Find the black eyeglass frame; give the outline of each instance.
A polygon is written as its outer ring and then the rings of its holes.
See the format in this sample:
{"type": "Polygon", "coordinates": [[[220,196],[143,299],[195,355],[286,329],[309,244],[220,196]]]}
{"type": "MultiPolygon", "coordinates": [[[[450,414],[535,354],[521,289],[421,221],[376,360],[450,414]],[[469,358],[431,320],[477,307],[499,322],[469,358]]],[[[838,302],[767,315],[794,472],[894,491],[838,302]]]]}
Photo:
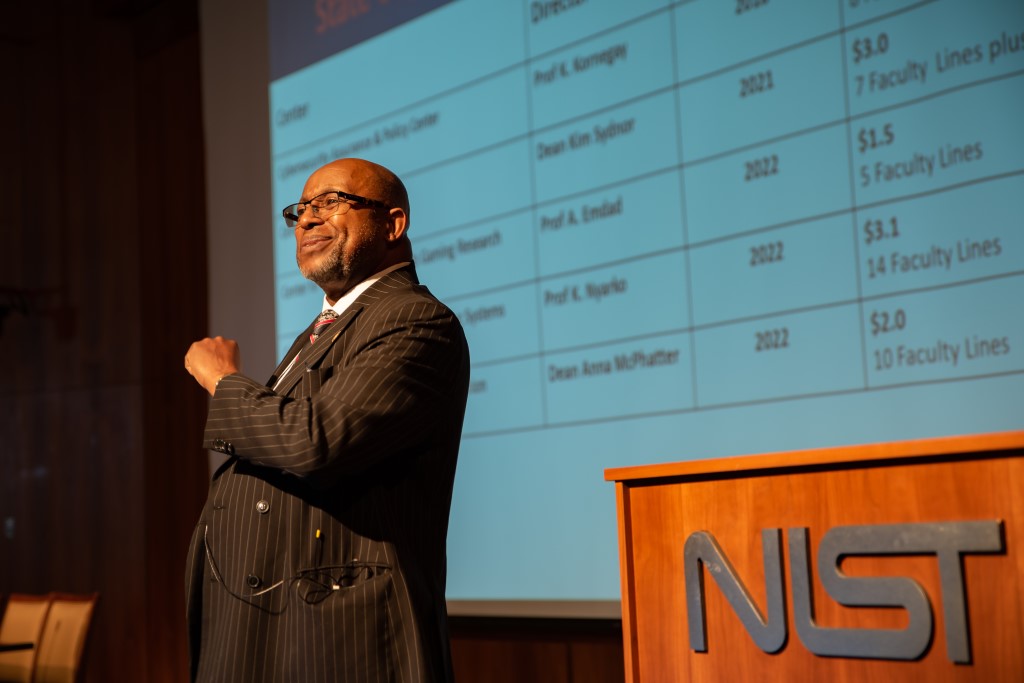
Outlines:
{"type": "Polygon", "coordinates": [[[295,227],[300,217],[307,207],[312,208],[315,216],[320,216],[317,207],[312,203],[328,194],[336,194],[339,198],[347,201],[350,208],[355,204],[377,208],[390,208],[387,204],[378,200],[371,199],[339,190],[329,190],[318,195],[305,202],[299,202],[286,206],[281,212],[288,227],[295,227]]]}

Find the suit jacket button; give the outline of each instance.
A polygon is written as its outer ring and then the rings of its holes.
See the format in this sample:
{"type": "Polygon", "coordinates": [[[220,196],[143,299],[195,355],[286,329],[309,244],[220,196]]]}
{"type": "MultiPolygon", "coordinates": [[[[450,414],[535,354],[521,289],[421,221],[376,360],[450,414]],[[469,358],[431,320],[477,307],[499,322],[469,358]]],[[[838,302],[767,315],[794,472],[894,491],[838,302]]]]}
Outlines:
{"type": "Polygon", "coordinates": [[[247,575],[246,581],[247,585],[252,589],[258,589],[262,582],[260,578],[253,574],[247,575]]]}
{"type": "Polygon", "coordinates": [[[260,514],[264,514],[268,513],[270,509],[270,505],[268,501],[261,499],[256,504],[256,509],[260,514]]]}

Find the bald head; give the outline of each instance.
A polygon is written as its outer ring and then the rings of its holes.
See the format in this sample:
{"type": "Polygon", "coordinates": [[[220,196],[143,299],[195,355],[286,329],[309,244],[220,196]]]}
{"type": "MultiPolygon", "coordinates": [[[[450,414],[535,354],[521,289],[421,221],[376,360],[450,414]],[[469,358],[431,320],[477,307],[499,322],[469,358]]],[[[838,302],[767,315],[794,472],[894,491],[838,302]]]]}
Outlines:
{"type": "Polygon", "coordinates": [[[363,196],[381,201],[390,207],[402,208],[408,220],[410,211],[408,194],[403,182],[391,171],[385,167],[372,162],[360,159],[349,158],[338,160],[329,164],[324,168],[338,164],[344,166],[351,167],[356,177],[366,184],[366,192],[363,196]]]}

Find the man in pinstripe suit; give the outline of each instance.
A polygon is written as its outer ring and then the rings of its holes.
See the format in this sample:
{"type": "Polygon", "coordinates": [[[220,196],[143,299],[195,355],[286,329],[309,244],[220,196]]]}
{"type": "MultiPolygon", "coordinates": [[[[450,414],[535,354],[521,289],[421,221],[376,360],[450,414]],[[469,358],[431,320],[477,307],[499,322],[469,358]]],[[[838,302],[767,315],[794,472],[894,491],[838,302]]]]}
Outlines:
{"type": "Polygon", "coordinates": [[[231,456],[215,475],[189,551],[186,584],[192,680],[221,682],[448,681],[452,678],[444,597],[446,569],[445,545],[453,482],[468,385],[469,359],[464,334],[454,314],[418,283],[411,261],[408,197],[400,180],[387,169],[363,160],[342,159],[318,169],[307,181],[300,202],[285,209],[285,221],[295,229],[299,270],[325,291],[324,307],[339,314],[311,341],[312,324],[296,341],[266,385],[242,375],[237,344],[219,337],[195,342],[186,354],[185,367],[212,396],[203,445],[231,456]]]}

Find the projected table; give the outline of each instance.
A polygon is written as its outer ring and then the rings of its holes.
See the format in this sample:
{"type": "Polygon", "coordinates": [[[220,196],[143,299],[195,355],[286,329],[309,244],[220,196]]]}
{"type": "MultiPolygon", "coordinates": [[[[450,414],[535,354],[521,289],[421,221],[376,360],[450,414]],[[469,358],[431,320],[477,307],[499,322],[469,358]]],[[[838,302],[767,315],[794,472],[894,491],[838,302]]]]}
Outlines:
{"type": "MultiPolygon", "coordinates": [[[[403,65],[407,99],[353,127],[304,133],[275,129],[276,205],[293,202],[309,169],[335,156],[365,156],[386,163],[406,179],[414,201],[412,233],[419,276],[461,316],[473,351],[473,376],[466,432],[469,436],[626,417],[658,415],[1024,372],[1024,250],[1021,218],[1024,214],[1024,11],[1019,2],[860,0],[582,3],[540,3],[504,8],[464,6],[466,24],[494,27],[478,60],[446,60],[435,92],[422,92],[416,64],[403,65]]],[[[309,322],[309,309],[290,305],[311,291],[293,272],[291,231],[280,233],[278,316],[295,316],[280,332],[284,346],[309,322]]],[[[316,96],[314,73],[274,90],[275,109],[316,96]]]]}

